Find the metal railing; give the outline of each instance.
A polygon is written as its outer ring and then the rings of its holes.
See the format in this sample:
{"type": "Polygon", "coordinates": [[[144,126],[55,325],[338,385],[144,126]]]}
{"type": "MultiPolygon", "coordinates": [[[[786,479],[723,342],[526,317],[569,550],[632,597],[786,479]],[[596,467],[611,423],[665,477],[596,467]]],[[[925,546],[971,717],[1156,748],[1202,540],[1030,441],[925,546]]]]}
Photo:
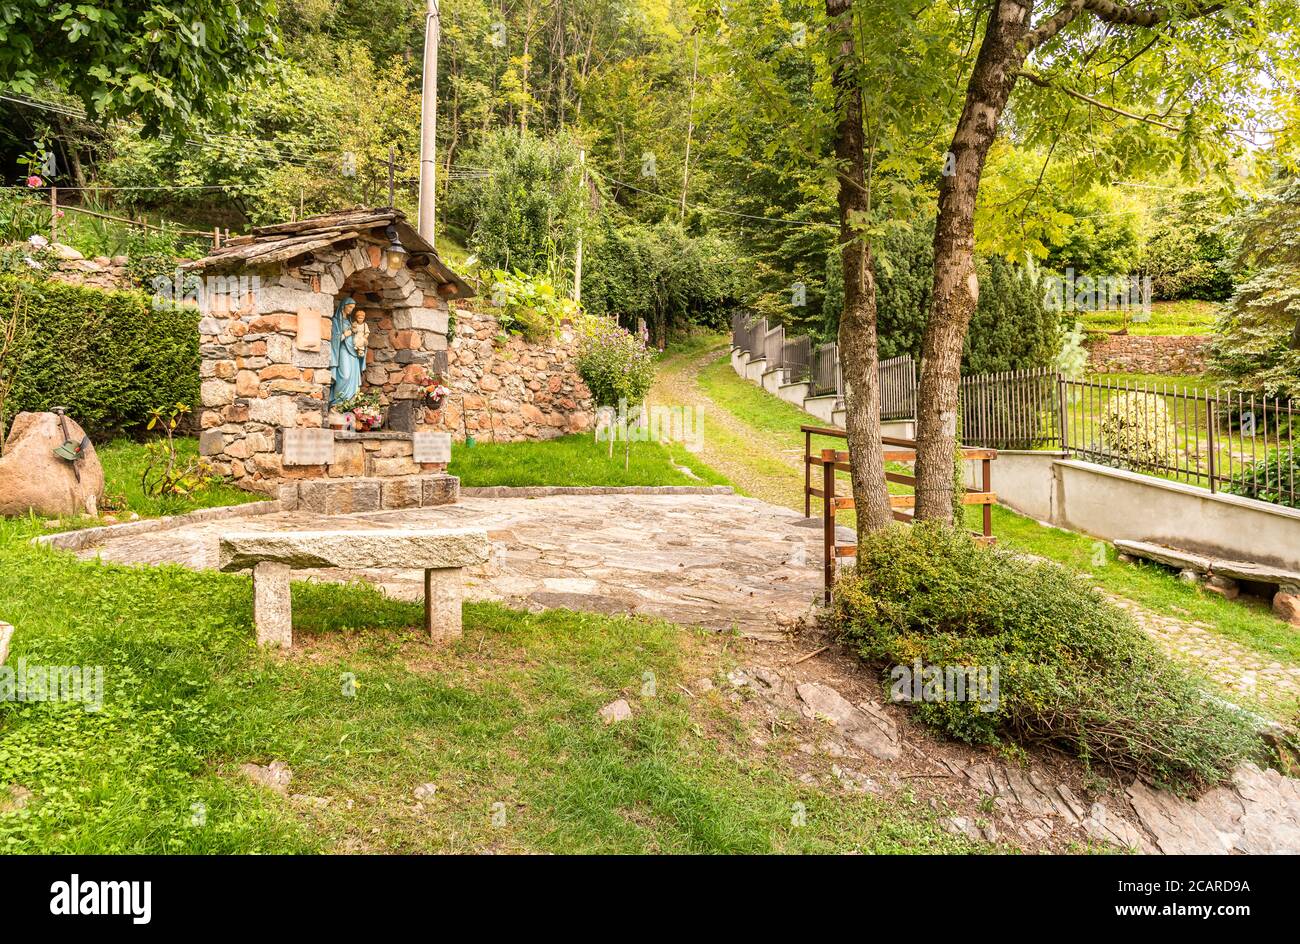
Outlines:
{"type": "Polygon", "coordinates": [[[908,354],[877,362],[882,420],[910,419],[915,417],[917,382],[917,377],[914,360],[908,354]]]}
{"type": "Polygon", "coordinates": [[[842,376],[838,354],[838,345],[834,342],[817,346],[813,355],[810,392],[812,396],[825,396],[834,395],[843,400],[842,376]]]}
{"type": "Polygon", "coordinates": [[[1060,449],[1072,457],[1278,504],[1300,508],[1300,404],[1285,398],[1165,382],[1138,382],[1104,378],[1070,380],[1049,368],[963,377],[961,389],[963,443],[1001,449],[1060,449]]]}
{"type": "Polygon", "coordinates": [[[807,334],[784,340],[784,349],[782,357],[785,370],[785,383],[795,383],[810,381],[812,366],[812,344],[811,339],[807,334]]]}
{"type": "Polygon", "coordinates": [[[782,368],[784,351],[784,326],[778,324],[766,332],[763,339],[763,356],[766,361],[766,370],[769,371],[782,368]]]}

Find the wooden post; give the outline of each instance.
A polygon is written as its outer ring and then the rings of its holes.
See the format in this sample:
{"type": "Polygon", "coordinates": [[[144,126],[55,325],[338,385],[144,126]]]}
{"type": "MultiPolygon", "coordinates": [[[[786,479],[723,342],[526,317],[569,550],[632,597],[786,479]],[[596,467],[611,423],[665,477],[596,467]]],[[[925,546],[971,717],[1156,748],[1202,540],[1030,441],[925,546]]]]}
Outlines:
{"type": "Polygon", "coordinates": [[[51,225],[50,223],[51,239],[51,243],[57,243],[58,239],[57,233],[58,205],[57,187],[51,186],[50,191],[51,225]]]}
{"type": "Polygon", "coordinates": [[[835,546],[835,449],[821,450],[823,469],[823,533],[824,555],[824,600],[827,605],[831,602],[831,590],[834,580],[834,570],[837,565],[835,546]]]}
{"type": "MultiPolygon", "coordinates": [[[[982,460],[982,491],[988,493],[992,491],[991,476],[991,460],[986,457],[982,460]]],[[[985,538],[991,537],[992,532],[991,505],[986,502],[983,506],[983,534],[985,538]]]]}
{"type": "Polygon", "coordinates": [[[805,476],[804,489],[805,519],[810,517],[811,491],[811,433],[805,431],[805,442],[804,465],[805,476]]]}

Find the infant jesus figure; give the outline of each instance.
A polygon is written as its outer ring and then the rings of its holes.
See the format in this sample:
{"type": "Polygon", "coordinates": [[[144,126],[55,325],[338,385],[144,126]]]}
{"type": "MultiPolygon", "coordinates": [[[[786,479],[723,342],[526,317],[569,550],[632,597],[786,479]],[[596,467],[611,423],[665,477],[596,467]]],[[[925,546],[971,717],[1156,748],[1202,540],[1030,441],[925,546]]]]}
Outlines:
{"type": "Polygon", "coordinates": [[[352,325],[344,331],[344,338],[351,337],[358,357],[364,362],[367,351],[370,330],[366,322],[367,314],[364,310],[358,307],[354,312],[352,325]]]}

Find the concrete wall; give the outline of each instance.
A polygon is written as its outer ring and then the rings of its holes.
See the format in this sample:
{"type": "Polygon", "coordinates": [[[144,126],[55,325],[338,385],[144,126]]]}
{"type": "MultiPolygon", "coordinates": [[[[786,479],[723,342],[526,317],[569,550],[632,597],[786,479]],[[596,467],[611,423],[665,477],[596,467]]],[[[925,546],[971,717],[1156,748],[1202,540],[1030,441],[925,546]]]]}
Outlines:
{"type": "MultiPolygon", "coordinates": [[[[993,489],[1000,504],[1041,521],[1109,540],[1126,539],[1152,542],[1219,557],[1300,570],[1300,510],[1221,493],[1211,493],[1208,489],[1063,457],[1062,453],[1003,451],[992,464],[993,489]]],[[[967,485],[978,486],[978,463],[972,463],[967,485]]]]}

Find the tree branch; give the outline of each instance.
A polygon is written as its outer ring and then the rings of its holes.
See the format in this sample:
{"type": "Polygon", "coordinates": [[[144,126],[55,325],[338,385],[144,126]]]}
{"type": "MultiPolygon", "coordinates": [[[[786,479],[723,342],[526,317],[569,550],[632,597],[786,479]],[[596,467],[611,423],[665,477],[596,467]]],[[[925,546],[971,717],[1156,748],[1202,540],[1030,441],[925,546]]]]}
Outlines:
{"type": "MultiPolygon", "coordinates": [[[[1107,0],[1068,0],[1066,5],[1025,35],[1025,51],[1030,52],[1051,39],[1085,10],[1107,23],[1148,28],[1168,20],[1168,10],[1161,8],[1126,6],[1107,0]]],[[[1189,19],[1210,15],[1222,9],[1224,4],[1220,2],[1204,3],[1187,14],[1189,19]]]]}
{"type": "Polygon", "coordinates": [[[1150,115],[1140,115],[1106,103],[1078,91],[1060,86],[1054,85],[1048,80],[1038,75],[1021,69],[1017,74],[1034,85],[1042,88],[1058,90],[1071,97],[1103,110],[1123,117],[1157,126],[1176,133],[1183,130],[1177,126],[1160,120],[1150,115]]]}

